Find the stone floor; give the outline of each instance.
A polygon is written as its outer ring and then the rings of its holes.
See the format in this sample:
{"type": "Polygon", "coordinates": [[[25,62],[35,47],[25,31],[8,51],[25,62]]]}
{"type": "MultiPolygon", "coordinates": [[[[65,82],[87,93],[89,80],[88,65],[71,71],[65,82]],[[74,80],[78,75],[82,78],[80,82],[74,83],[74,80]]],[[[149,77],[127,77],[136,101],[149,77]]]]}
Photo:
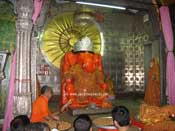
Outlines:
{"type": "MultiPolygon", "coordinates": [[[[114,107],[116,105],[122,105],[126,106],[129,110],[132,117],[136,117],[138,114],[139,110],[139,106],[142,102],[144,100],[140,99],[116,99],[118,100],[114,100],[113,103],[114,107]]],[[[72,114],[68,113],[64,113],[60,115],[60,119],[66,121],[71,122],[69,123],[73,123],[73,121],[76,117],[77,116],[72,116],[72,114]]],[[[92,120],[98,117],[103,117],[112,115],[109,112],[108,114],[104,114],[90,115],[90,116],[92,120]]],[[[57,103],[53,102],[51,102],[50,105],[50,109],[53,111],[55,111],[57,106],[57,103]]],[[[136,131],[138,130],[134,128],[129,131],[136,131]]],[[[93,130],[95,131],[97,130],[94,126],[93,130]]],[[[70,129],[70,131],[73,131],[73,129],[70,129]]]]}

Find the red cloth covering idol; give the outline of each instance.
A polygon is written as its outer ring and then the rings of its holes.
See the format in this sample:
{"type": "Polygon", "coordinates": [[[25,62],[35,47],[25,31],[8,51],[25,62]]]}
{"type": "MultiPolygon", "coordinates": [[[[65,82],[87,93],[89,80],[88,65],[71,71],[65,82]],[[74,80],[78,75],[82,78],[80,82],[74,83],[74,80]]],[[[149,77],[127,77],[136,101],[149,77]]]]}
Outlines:
{"type": "Polygon", "coordinates": [[[79,108],[87,106],[91,103],[95,103],[97,106],[105,108],[113,106],[111,104],[111,103],[105,101],[108,96],[108,87],[106,83],[104,81],[104,75],[102,65],[102,59],[100,55],[98,54],[93,53],[90,44],[92,44],[88,37],[85,37],[75,45],[74,51],[66,53],[62,60],[61,67],[61,105],[62,105],[66,104],[70,99],[73,103],[69,106],[72,108],[79,108]]]}

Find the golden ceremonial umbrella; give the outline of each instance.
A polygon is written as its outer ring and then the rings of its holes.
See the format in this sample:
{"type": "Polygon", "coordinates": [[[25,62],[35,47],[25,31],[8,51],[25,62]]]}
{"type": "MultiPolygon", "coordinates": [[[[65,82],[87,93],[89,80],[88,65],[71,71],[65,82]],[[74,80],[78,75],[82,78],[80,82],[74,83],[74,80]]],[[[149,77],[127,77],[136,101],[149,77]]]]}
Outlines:
{"type": "Polygon", "coordinates": [[[41,49],[46,59],[56,67],[59,68],[60,66],[61,59],[64,55],[67,52],[72,50],[75,43],[85,36],[87,36],[92,40],[94,48],[94,52],[96,53],[100,53],[101,43],[101,38],[99,29],[96,23],[95,22],[92,24],[80,25],[74,21],[74,14],[72,13],[68,13],[63,15],[62,15],[55,18],[49,22],[44,31],[42,40],[41,49]]]}

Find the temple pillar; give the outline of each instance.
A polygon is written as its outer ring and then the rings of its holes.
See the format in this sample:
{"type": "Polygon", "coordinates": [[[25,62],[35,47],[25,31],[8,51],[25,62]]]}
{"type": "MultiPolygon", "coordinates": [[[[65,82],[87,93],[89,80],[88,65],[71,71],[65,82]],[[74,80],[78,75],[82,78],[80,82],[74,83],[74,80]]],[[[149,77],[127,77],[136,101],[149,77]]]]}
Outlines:
{"type": "Polygon", "coordinates": [[[36,33],[33,32],[31,40],[32,41],[31,44],[31,75],[32,73],[31,82],[31,88],[32,96],[32,100],[33,102],[36,98],[37,92],[36,86],[37,88],[37,75],[36,77],[37,71],[36,72],[37,68],[36,70],[37,62],[36,64],[37,50],[37,38],[34,34],[36,33]]]}
{"type": "Polygon", "coordinates": [[[31,111],[31,99],[32,94],[31,87],[31,37],[33,24],[32,23],[32,19],[33,7],[32,0],[18,0],[16,4],[17,17],[16,24],[16,47],[17,59],[16,72],[15,87],[14,106],[14,116],[22,114],[30,115],[31,111]]]}

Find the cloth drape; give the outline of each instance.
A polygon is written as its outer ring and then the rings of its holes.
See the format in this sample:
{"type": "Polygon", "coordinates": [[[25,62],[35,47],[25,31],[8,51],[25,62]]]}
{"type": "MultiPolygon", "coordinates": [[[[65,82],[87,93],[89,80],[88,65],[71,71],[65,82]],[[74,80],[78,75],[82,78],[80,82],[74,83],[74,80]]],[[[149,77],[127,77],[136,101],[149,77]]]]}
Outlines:
{"type": "Polygon", "coordinates": [[[169,8],[166,6],[162,6],[160,9],[160,13],[162,26],[164,37],[166,45],[167,51],[167,55],[166,72],[166,77],[168,94],[168,98],[169,104],[175,104],[175,60],[173,52],[173,42],[174,44],[173,38],[173,34],[171,21],[169,12],[169,8]]]}
{"type": "Polygon", "coordinates": [[[34,12],[32,18],[33,24],[35,24],[37,20],[37,19],[39,16],[42,8],[43,2],[43,0],[35,0],[33,1],[34,5],[34,12]]]}
{"type": "Polygon", "coordinates": [[[15,84],[15,80],[16,64],[16,52],[15,52],[13,57],[11,65],[10,80],[8,86],[8,96],[7,100],[6,109],[5,118],[3,124],[3,131],[6,131],[9,127],[10,129],[10,123],[13,117],[13,100],[14,96],[15,84]]]}

